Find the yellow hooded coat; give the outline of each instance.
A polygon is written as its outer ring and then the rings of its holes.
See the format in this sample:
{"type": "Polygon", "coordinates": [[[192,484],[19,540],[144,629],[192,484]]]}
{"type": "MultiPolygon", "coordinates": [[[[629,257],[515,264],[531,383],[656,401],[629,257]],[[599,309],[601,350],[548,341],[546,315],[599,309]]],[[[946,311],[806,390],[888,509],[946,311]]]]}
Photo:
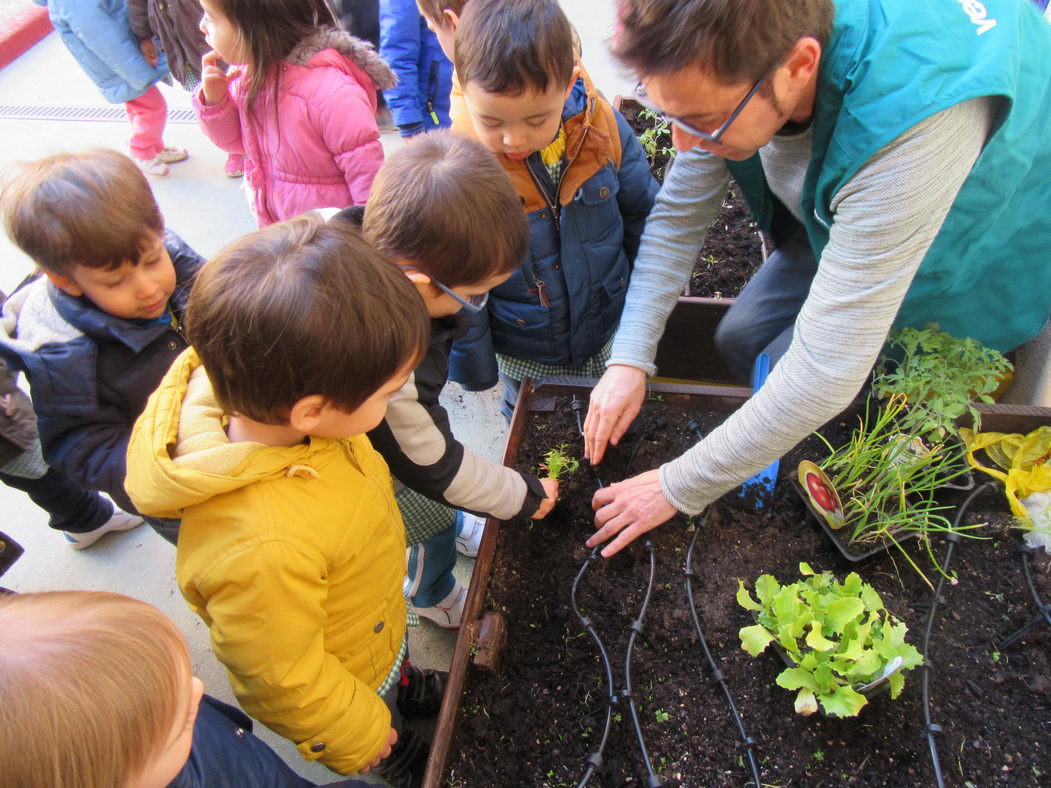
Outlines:
{"type": "Polygon", "coordinates": [[[214,652],[227,669],[235,694],[246,712],[296,744],[301,754],[345,775],[357,772],[379,754],[389,735],[390,713],[376,691],[392,668],[406,631],[406,607],[401,587],[406,565],[404,527],[394,499],[390,471],[364,435],[344,440],[313,439],[293,447],[272,447],[257,443],[230,443],[224,430],[225,419],[195,350],[189,349],[176,360],[134,427],[128,451],[127,491],[141,513],[182,518],[176,561],[177,580],[185,599],[210,628],[214,652]]]}

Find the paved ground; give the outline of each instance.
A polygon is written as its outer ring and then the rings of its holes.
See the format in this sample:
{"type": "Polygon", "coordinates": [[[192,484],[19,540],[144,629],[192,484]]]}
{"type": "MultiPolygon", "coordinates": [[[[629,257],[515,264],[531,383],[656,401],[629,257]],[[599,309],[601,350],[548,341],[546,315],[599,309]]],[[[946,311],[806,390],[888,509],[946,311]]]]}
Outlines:
{"type": "MultiPolygon", "coordinates": [[[[224,671],[211,654],[206,627],[187,608],[173,580],[174,549],[146,527],[106,538],[91,549],[77,553],[70,550],[59,533],[49,530],[45,516],[24,494],[0,485],[0,527],[26,548],[25,555],[3,579],[3,585],[22,592],[59,589],[117,590],[157,605],[177,623],[190,643],[196,673],[203,679],[209,692],[223,699],[233,700],[224,671]]],[[[208,142],[193,123],[169,124],[166,142],[189,149],[192,158],[174,166],[171,177],[151,181],[168,225],[205,256],[213,253],[229,241],[255,228],[239,181],[222,176],[225,155],[208,142]]],[[[0,104],[7,106],[111,108],[77,66],[54,33],[0,71],[0,104]]],[[[36,120],[0,118],[0,173],[16,163],[58,152],[98,146],[124,149],[128,132],[127,122],[36,120]]],[[[502,452],[505,428],[497,409],[496,390],[479,395],[468,394],[451,384],[444,397],[460,439],[485,456],[497,459],[502,452]]],[[[565,4],[583,39],[586,61],[601,89],[610,96],[630,86],[604,55],[612,9],[596,10],[581,1],[565,4]]],[[[409,635],[413,660],[425,666],[447,666],[456,635],[425,622],[409,635]]],[[[9,293],[33,266],[5,237],[0,238],[0,288],[9,293]]],[[[335,776],[323,767],[304,763],[290,744],[258,725],[257,729],[303,776],[323,784],[335,776]]],[[[190,108],[188,93],[161,85],[171,109],[190,108]]],[[[456,572],[466,581],[474,563],[462,558],[456,572]]],[[[388,151],[401,143],[395,135],[383,138],[388,151]]],[[[17,0],[0,0],[7,7],[17,0]]]]}

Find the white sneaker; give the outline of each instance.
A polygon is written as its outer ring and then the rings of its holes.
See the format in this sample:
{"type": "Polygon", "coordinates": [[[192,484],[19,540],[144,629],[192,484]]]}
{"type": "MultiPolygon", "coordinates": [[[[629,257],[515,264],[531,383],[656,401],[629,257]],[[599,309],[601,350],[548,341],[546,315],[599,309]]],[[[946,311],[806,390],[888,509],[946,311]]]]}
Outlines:
{"type": "Polygon", "coordinates": [[[428,619],[445,629],[456,629],[460,627],[467,593],[467,588],[457,581],[449,595],[433,607],[415,607],[416,613],[420,616],[428,619]]]}
{"type": "Polygon", "coordinates": [[[186,160],[189,155],[186,149],[171,147],[165,147],[154,157],[162,162],[169,164],[186,160]]]}
{"type": "Polygon", "coordinates": [[[170,169],[166,163],[158,155],[150,159],[135,159],[140,169],[147,174],[156,177],[167,177],[170,173],[170,169]]]}
{"type": "Polygon", "coordinates": [[[486,520],[475,515],[460,511],[457,516],[457,528],[456,545],[459,552],[467,557],[476,557],[485,528],[486,520]]]}
{"type": "Polygon", "coordinates": [[[88,548],[109,532],[127,531],[133,529],[144,523],[144,519],[140,516],[127,513],[114,506],[114,513],[103,525],[89,532],[79,533],[63,532],[72,549],[79,551],[88,548]]]}

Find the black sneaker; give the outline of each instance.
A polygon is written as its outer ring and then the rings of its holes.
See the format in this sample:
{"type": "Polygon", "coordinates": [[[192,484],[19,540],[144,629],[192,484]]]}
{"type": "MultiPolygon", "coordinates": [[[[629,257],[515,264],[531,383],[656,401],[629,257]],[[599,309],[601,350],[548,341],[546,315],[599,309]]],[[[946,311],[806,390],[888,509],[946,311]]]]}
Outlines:
{"type": "Polygon", "coordinates": [[[371,771],[381,777],[393,788],[422,788],[429,752],[429,745],[413,729],[405,727],[392,750],[391,754],[377,766],[371,771]]]}
{"type": "Polygon", "coordinates": [[[408,680],[407,684],[399,684],[397,691],[397,707],[404,717],[419,717],[434,718],[439,713],[448,677],[448,672],[431,669],[421,669],[406,661],[403,665],[404,674],[408,680]]]}

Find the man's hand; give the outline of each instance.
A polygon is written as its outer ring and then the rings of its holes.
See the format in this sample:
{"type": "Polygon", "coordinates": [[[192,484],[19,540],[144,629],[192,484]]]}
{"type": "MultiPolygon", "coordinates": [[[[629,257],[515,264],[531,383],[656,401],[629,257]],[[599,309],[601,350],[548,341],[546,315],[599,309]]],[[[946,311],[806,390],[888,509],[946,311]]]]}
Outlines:
{"type": "Polygon", "coordinates": [[[588,413],[584,425],[585,457],[594,465],[600,464],[608,442],[616,446],[639,412],[646,395],[646,372],[637,368],[621,365],[611,365],[606,371],[591,393],[588,413]]]}
{"type": "Polygon", "coordinates": [[[606,541],[612,536],[619,534],[602,552],[602,556],[609,558],[635,539],[665,522],[676,514],[678,510],[668,502],[661,488],[658,470],[655,469],[599,490],[594,495],[592,505],[595,512],[595,523],[599,530],[586,541],[587,546],[591,547],[606,541]]]}
{"type": "Polygon", "coordinates": [[[220,103],[226,96],[229,82],[239,74],[239,69],[233,67],[229,72],[225,72],[218,64],[220,57],[213,49],[202,57],[202,90],[206,105],[214,105],[220,103]]]}
{"type": "Polygon", "coordinates": [[[359,771],[359,773],[367,773],[373,768],[379,765],[381,761],[389,757],[392,751],[393,746],[396,744],[398,737],[397,731],[392,727],[390,730],[388,741],[377,757],[373,759],[370,763],[359,771]]]}
{"type": "Polygon", "coordinates": [[[539,480],[545,491],[547,497],[540,504],[539,508],[531,515],[531,519],[543,519],[553,508],[557,501],[559,485],[557,481],[546,478],[539,480]]]}
{"type": "Polygon", "coordinates": [[[159,59],[158,54],[153,40],[149,38],[140,41],[140,51],[151,67],[158,65],[159,59]]]}

